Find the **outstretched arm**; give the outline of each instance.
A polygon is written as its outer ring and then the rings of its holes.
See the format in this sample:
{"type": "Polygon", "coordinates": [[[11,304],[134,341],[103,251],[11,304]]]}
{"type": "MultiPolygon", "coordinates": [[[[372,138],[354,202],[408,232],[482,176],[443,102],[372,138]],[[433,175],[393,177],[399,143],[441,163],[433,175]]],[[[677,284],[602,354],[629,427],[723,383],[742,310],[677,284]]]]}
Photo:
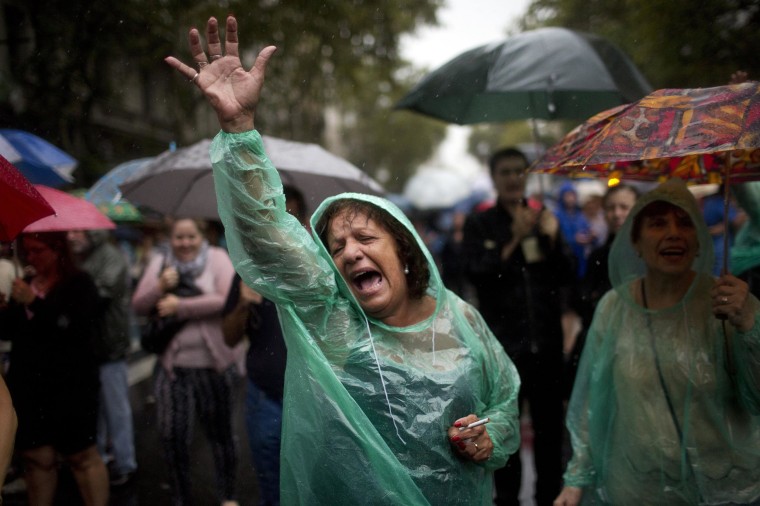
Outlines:
{"type": "Polygon", "coordinates": [[[234,16],[229,16],[226,21],[225,45],[222,47],[217,19],[212,16],[208,21],[206,30],[208,55],[203,49],[199,31],[193,27],[189,32],[189,44],[193,60],[198,70],[183,63],[175,57],[167,57],[165,61],[176,69],[201,90],[217,114],[221,129],[229,133],[240,133],[254,129],[254,116],[264,82],[266,67],[269,60],[276,48],[272,46],[265,47],[259,54],[249,72],[243,69],[238,52],[238,43],[237,22],[234,16]]]}
{"type": "Polygon", "coordinates": [[[217,21],[213,16],[207,21],[205,45],[196,29],[189,30],[189,44],[193,62],[188,66],[172,56],[165,60],[200,90],[217,114],[222,131],[215,138],[210,150],[220,216],[225,227],[230,255],[245,282],[271,301],[280,304],[297,301],[300,308],[306,307],[303,300],[332,295],[336,290],[334,277],[328,263],[319,257],[317,246],[297,219],[286,212],[281,180],[275,168],[266,157],[260,135],[254,128],[255,111],[261,97],[267,64],[276,48],[270,45],[260,52],[252,68],[246,72],[239,59],[238,23],[232,15],[226,20],[226,32],[222,43],[217,21]]]}

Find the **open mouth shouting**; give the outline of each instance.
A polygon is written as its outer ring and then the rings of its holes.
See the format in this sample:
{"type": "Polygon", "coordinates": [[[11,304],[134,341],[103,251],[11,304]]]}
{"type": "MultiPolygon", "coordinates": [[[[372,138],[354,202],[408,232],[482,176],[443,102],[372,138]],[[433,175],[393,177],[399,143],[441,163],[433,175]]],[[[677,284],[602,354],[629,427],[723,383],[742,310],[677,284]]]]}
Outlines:
{"type": "Polygon", "coordinates": [[[667,260],[672,261],[678,261],[686,257],[687,251],[686,247],[669,246],[660,250],[659,254],[667,260]]]}
{"type": "Polygon", "coordinates": [[[351,280],[353,288],[357,296],[368,296],[377,293],[377,291],[381,289],[384,283],[382,275],[377,270],[366,269],[353,274],[351,280]]]}

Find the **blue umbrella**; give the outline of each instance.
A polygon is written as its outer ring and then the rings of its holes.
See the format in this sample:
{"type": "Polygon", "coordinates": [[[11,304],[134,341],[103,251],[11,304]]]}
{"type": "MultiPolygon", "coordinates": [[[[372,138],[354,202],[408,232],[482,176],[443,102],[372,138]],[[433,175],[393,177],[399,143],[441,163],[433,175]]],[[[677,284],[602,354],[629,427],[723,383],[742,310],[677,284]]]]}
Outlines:
{"type": "Polygon", "coordinates": [[[123,199],[119,185],[123,184],[130,180],[137,178],[144,172],[144,168],[154,157],[146,157],[123,162],[106,173],[85,193],[84,198],[98,206],[101,211],[114,221],[121,222],[137,222],[142,221],[143,217],[139,210],[131,203],[123,199]]]}
{"type": "Polygon", "coordinates": [[[79,162],[54,145],[35,135],[25,131],[10,129],[0,129],[0,155],[4,156],[16,166],[19,170],[31,183],[54,187],[58,187],[73,181],[71,174],[79,162]]]}
{"type": "Polygon", "coordinates": [[[86,199],[98,205],[105,204],[114,204],[122,200],[122,195],[119,186],[131,180],[138,178],[142,173],[145,166],[154,159],[152,157],[146,157],[132,160],[119,164],[105,174],[89,189],[85,195],[86,199]]]}

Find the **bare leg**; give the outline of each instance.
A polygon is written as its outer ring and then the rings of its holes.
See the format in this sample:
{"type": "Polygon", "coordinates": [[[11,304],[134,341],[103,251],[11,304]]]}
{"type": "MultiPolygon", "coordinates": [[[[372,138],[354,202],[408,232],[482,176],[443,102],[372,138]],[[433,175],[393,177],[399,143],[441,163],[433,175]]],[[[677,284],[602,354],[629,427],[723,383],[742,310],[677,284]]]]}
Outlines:
{"type": "Polygon", "coordinates": [[[29,504],[32,506],[49,506],[53,504],[57,483],[58,476],[57,472],[56,453],[52,446],[44,446],[42,447],[22,452],[22,458],[24,465],[24,476],[27,486],[29,504]]]}
{"type": "Polygon", "coordinates": [[[0,376],[0,484],[4,480],[12,455],[15,435],[17,428],[17,418],[9,392],[1,375],[0,376]]]}
{"type": "Polygon", "coordinates": [[[85,505],[88,506],[107,506],[109,495],[109,490],[108,475],[106,467],[101,458],[94,443],[93,445],[80,452],[67,456],[66,459],[70,466],[85,505]]]}

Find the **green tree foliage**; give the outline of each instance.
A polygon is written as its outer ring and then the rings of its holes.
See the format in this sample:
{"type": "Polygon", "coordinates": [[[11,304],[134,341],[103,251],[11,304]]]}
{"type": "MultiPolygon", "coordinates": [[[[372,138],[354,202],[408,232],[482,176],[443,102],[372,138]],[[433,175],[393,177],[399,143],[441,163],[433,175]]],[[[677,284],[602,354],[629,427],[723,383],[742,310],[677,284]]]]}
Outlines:
{"type": "Polygon", "coordinates": [[[174,1],[148,2],[144,0],[121,0],[117,2],[101,2],[93,0],[27,0],[10,2],[4,6],[10,74],[9,94],[0,98],[1,125],[30,130],[58,145],[79,159],[78,183],[88,185],[111,162],[156,153],[164,149],[173,136],[170,132],[176,124],[188,123],[188,111],[192,109],[192,91],[187,85],[178,90],[169,80],[172,76],[161,59],[186,43],[178,27],[187,25],[184,16],[195,13],[191,4],[174,1]],[[156,101],[172,104],[154,111],[156,101]],[[164,89],[156,93],[156,82],[164,83],[164,89]],[[161,114],[166,110],[173,110],[175,115],[161,114]]]}
{"type": "MultiPolygon", "coordinates": [[[[433,23],[442,0],[246,0],[224,2],[197,0],[121,0],[115,3],[92,0],[7,0],[5,15],[9,32],[11,83],[5,96],[0,96],[1,125],[29,129],[56,143],[81,160],[87,184],[114,162],[158,153],[173,139],[182,145],[216,133],[216,126],[199,94],[163,63],[163,57],[173,54],[188,62],[186,27],[202,27],[211,14],[221,18],[232,11],[240,21],[244,64],[251,65],[259,49],[271,43],[280,48],[269,68],[266,100],[261,104],[257,126],[271,135],[322,143],[325,106],[345,112],[361,101],[352,98],[377,89],[377,82],[386,82],[396,89],[395,74],[402,62],[398,54],[400,36],[423,23],[433,23]]],[[[431,152],[434,146],[427,141],[419,143],[431,152]]],[[[372,114],[357,115],[359,124],[372,114]]],[[[376,158],[357,154],[355,160],[376,158]]],[[[415,139],[407,137],[398,141],[412,143],[415,139]]]]}
{"type": "Polygon", "coordinates": [[[543,26],[561,26],[599,34],[616,43],[631,57],[655,88],[672,87],[700,87],[726,84],[731,73],[740,69],[748,71],[751,78],[760,79],[760,60],[757,56],[757,35],[760,31],[760,2],[752,0],[533,0],[526,15],[522,20],[522,27],[528,29],[543,26]]]}
{"type": "Polygon", "coordinates": [[[347,149],[346,155],[348,159],[374,176],[391,192],[401,192],[407,179],[415,173],[417,167],[429,158],[432,152],[445,136],[447,124],[410,111],[396,111],[391,108],[401,97],[422,76],[415,76],[399,83],[389,79],[383,80],[369,67],[358,73],[356,77],[365,83],[356,87],[355,91],[343,112],[340,134],[347,149]]]}

